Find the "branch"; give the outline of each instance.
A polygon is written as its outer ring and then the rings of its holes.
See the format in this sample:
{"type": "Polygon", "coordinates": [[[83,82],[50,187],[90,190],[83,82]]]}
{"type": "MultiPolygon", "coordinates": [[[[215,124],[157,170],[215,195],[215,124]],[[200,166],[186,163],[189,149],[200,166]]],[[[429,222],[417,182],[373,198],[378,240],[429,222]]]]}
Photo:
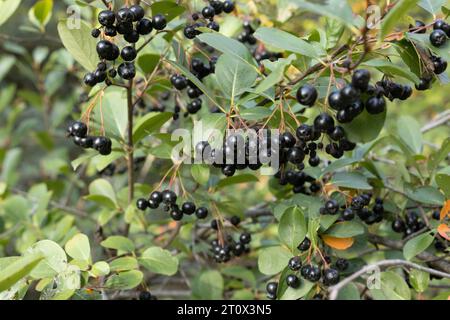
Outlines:
{"type": "Polygon", "coordinates": [[[346,278],[334,286],[329,288],[329,300],[336,300],[339,292],[342,289],[347,285],[361,276],[369,272],[377,269],[383,267],[391,267],[404,266],[426,272],[436,276],[450,279],[450,274],[438,271],[431,268],[424,267],[420,265],[408,261],[397,259],[391,260],[384,260],[364,267],[350,276],[346,278]]]}
{"type": "MultiPolygon", "coordinates": [[[[127,128],[128,126],[128,139],[126,148],[127,156],[128,185],[128,204],[130,205],[133,200],[134,196],[134,153],[133,130],[133,113],[134,107],[132,94],[133,92],[133,80],[130,80],[127,89],[127,104],[128,114],[127,118],[128,123],[127,128]]],[[[125,231],[125,236],[128,236],[130,225],[127,224],[125,231]]]]}
{"type": "MultiPolygon", "coordinates": [[[[425,251],[415,256],[419,259],[428,263],[432,268],[437,269],[450,274],[450,261],[440,260],[437,256],[425,251]]],[[[388,239],[372,234],[368,234],[368,238],[370,243],[376,244],[380,244],[395,250],[402,250],[405,242],[401,241],[388,239]]]]}
{"type": "Polygon", "coordinates": [[[439,115],[434,119],[430,122],[425,125],[421,130],[422,133],[425,133],[434,129],[440,126],[444,125],[448,125],[450,122],[450,111],[448,110],[439,115]]]}

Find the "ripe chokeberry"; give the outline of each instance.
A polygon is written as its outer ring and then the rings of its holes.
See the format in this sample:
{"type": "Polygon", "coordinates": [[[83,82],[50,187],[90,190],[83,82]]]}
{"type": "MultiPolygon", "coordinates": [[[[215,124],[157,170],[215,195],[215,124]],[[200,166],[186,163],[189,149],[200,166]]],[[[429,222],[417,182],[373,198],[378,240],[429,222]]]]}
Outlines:
{"type": "Polygon", "coordinates": [[[104,10],[99,13],[98,18],[99,23],[104,26],[111,26],[115,23],[116,17],[116,16],[113,11],[109,10],[104,10]]]}
{"type": "Polygon", "coordinates": [[[326,212],[333,215],[337,213],[339,209],[339,204],[336,200],[332,199],[325,203],[325,206],[326,212]]]}
{"type": "Polygon", "coordinates": [[[192,215],[196,211],[196,207],[194,203],[190,202],[186,202],[182,204],[181,210],[184,214],[188,215],[192,215]]]}
{"type": "Polygon", "coordinates": [[[160,203],[163,201],[162,193],[158,191],[153,191],[155,192],[152,192],[149,198],[149,200],[151,200],[159,204],[160,203]]]}
{"type": "Polygon", "coordinates": [[[183,32],[186,38],[189,39],[194,39],[198,34],[195,27],[191,25],[189,25],[185,27],[183,32]]]}
{"type": "Polygon", "coordinates": [[[297,247],[299,251],[305,252],[305,251],[309,250],[310,246],[311,246],[311,242],[310,239],[306,237],[298,246],[299,247],[297,247]]]}
{"type": "Polygon", "coordinates": [[[333,91],[328,97],[328,102],[331,108],[332,108],[335,110],[341,110],[344,106],[342,102],[341,94],[340,91],[333,91]]]}
{"type": "Polygon", "coordinates": [[[278,283],[274,282],[269,282],[266,286],[266,290],[268,294],[275,295],[276,295],[278,288],[278,283]]]}
{"type": "Polygon", "coordinates": [[[392,227],[393,231],[397,233],[401,233],[405,231],[406,228],[405,223],[402,219],[398,218],[392,222],[392,227]]]}
{"type": "Polygon", "coordinates": [[[251,234],[247,232],[240,234],[240,242],[244,244],[249,244],[251,241],[251,234]]]}
{"type": "Polygon", "coordinates": [[[93,148],[98,151],[101,155],[106,155],[104,156],[111,154],[112,150],[111,148],[112,146],[112,142],[109,138],[101,136],[102,137],[98,137],[94,138],[93,144],[93,148]]]}
{"type": "Polygon", "coordinates": [[[79,121],[72,123],[70,131],[72,135],[78,137],[82,138],[86,136],[87,134],[88,129],[86,124],[82,122],[77,122],[79,121]]]}
{"type": "Polygon", "coordinates": [[[128,23],[133,22],[134,16],[132,12],[129,8],[123,8],[119,9],[116,15],[117,16],[117,20],[121,22],[125,22],[128,23]]]}
{"type": "Polygon", "coordinates": [[[153,29],[153,24],[151,20],[146,18],[145,18],[141,20],[136,24],[136,31],[141,35],[147,35],[151,33],[153,29]]]}
{"type": "Polygon", "coordinates": [[[136,58],[137,54],[137,52],[135,48],[131,46],[127,46],[123,48],[121,52],[121,56],[124,61],[132,61],[136,58]]]}
{"type": "Polygon", "coordinates": [[[133,21],[137,22],[144,18],[145,14],[145,10],[139,5],[134,5],[129,8],[130,11],[133,15],[133,21]]]}
{"type": "Polygon", "coordinates": [[[316,117],[314,121],[314,128],[318,130],[320,132],[327,132],[333,129],[334,127],[334,119],[327,113],[322,113],[316,117]]]}
{"type": "Polygon", "coordinates": [[[136,75],[136,70],[134,64],[130,62],[125,62],[121,64],[120,64],[118,68],[118,73],[120,77],[126,80],[130,80],[134,78],[136,75]]]}
{"type": "Polygon", "coordinates": [[[307,84],[302,86],[298,89],[296,96],[298,102],[303,105],[309,107],[313,106],[317,99],[318,95],[317,90],[312,86],[307,84]]]}
{"type": "Polygon", "coordinates": [[[197,209],[195,213],[197,218],[200,219],[205,219],[208,215],[208,209],[204,207],[201,207],[197,209]]]}
{"type": "Polygon", "coordinates": [[[125,40],[130,43],[134,43],[138,42],[140,37],[139,33],[135,30],[133,30],[130,32],[125,34],[124,37],[125,40]]]}
{"type": "Polygon", "coordinates": [[[142,198],[137,200],[136,205],[139,210],[144,211],[149,207],[149,204],[147,200],[142,198]]]}
{"type": "Polygon", "coordinates": [[[172,205],[176,203],[177,199],[177,195],[173,191],[169,190],[164,190],[162,193],[162,199],[163,203],[170,205],[172,205]]]}
{"type": "Polygon", "coordinates": [[[446,33],[443,30],[439,29],[435,29],[430,35],[430,41],[433,46],[437,47],[441,47],[445,45],[447,41],[447,37],[446,33]]]}
{"type": "Polygon", "coordinates": [[[348,221],[350,221],[354,219],[355,217],[355,215],[352,209],[350,208],[346,208],[342,213],[341,215],[343,219],[343,220],[348,221]]]}
{"type": "Polygon", "coordinates": [[[101,32],[99,29],[93,29],[91,32],[92,37],[97,38],[100,36],[101,32]]]}
{"type": "Polygon", "coordinates": [[[238,226],[239,225],[241,221],[240,217],[236,216],[232,216],[230,219],[230,223],[235,226],[238,226]]]}
{"type": "Polygon", "coordinates": [[[207,6],[202,9],[202,15],[205,19],[209,19],[214,17],[215,13],[215,11],[213,7],[211,6],[207,6]]]}
{"type": "Polygon", "coordinates": [[[343,271],[347,270],[349,266],[349,264],[348,260],[342,258],[338,258],[340,259],[337,259],[335,265],[338,270],[342,272],[343,271]]]}
{"type": "Polygon", "coordinates": [[[354,72],[352,79],[352,85],[356,88],[363,91],[366,91],[368,87],[370,80],[371,76],[369,71],[365,69],[359,69],[354,72]]]}
{"type": "Polygon", "coordinates": [[[292,257],[289,261],[288,266],[292,271],[296,271],[300,270],[302,266],[302,262],[300,257],[298,256],[294,256],[296,257],[292,257]]]}
{"type": "Polygon", "coordinates": [[[183,217],[183,212],[178,208],[179,207],[175,205],[171,208],[170,213],[170,217],[175,221],[181,221],[183,217]]]}
{"type": "Polygon", "coordinates": [[[366,108],[367,112],[374,115],[379,114],[384,112],[386,108],[386,103],[383,97],[371,97],[367,102],[366,104],[366,108]]]}
{"type": "Polygon", "coordinates": [[[235,10],[235,5],[233,1],[227,0],[223,2],[223,11],[226,13],[230,13],[235,10]]]}
{"type": "Polygon", "coordinates": [[[340,276],[338,270],[331,268],[324,270],[323,275],[323,281],[324,285],[329,286],[337,284],[339,282],[340,276]]]}
{"type": "Polygon", "coordinates": [[[437,57],[433,59],[434,73],[438,75],[441,74],[446,71],[448,65],[447,61],[446,61],[440,57],[437,57]]]}
{"type": "Polygon", "coordinates": [[[298,277],[295,275],[291,274],[286,277],[286,284],[290,287],[295,289],[299,287],[300,285],[300,281],[298,277]]]}
{"type": "Polygon", "coordinates": [[[158,30],[162,30],[167,26],[167,22],[165,16],[161,14],[158,14],[153,17],[153,21],[152,21],[154,29],[158,30]]]}

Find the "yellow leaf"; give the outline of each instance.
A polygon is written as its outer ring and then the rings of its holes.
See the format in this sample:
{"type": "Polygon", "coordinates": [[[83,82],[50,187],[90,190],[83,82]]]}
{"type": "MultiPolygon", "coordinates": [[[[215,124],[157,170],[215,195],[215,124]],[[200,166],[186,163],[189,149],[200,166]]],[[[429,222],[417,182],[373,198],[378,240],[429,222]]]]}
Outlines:
{"type": "Polygon", "coordinates": [[[447,200],[444,204],[444,205],[440,213],[440,219],[443,220],[444,220],[447,215],[450,217],[450,200],[447,200]]]}
{"type": "Polygon", "coordinates": [[[450,241],[450,228],[449,226],[445,224],[441,224],[437,229],[438,233],[444,238],[450,241]]]}
{"type": "Polygon", "coordinates": [[[353,245],[355,239],[351,238],[337,238],[325,235],[322,235],[322,240],[329,246],[337,250],[345,250],[349,248],[353,245]]]}

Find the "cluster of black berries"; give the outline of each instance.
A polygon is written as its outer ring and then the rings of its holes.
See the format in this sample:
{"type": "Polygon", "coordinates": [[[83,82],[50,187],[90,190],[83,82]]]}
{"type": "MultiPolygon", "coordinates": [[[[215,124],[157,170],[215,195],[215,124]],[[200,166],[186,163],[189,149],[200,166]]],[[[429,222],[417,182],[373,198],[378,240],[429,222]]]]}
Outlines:
{"type": "MultiPolygon", "coordinates": [[[[340,273],[346,271],[349,266],[348,259],[337,258],[333,265],[331,257],[325,257],[326,266],[322,268],[320,266],[309,263],[305,264],[301,256],[293,256],[288,263],[288,267],[293,273],[286,276],[285,280],[287,285],[292,288],[298,288],[301,284],[300,276],[313,283],[321,281],[324,286],[331,286],[337,284],[340,279],[340,273]]],[[[266,287],[267,295],[268,299],[273,300],[277,298],[278,283],[274,282],[269,282],[266,287]]],[[[304,252],[308,251],[311,246],[311,241],[306,237],[298,247],[299,251],[304,252]]],[[[320,299],[324,299],[322,295],[320,299]]],[[[315,296],[314,299],[319,298],[315,296]]]]}
{"type": "Polygon", "coordinates": [[[139,296],[139,300],[154,300],[152,301],[158,300],[158,298],[150,292],[148,291],[144,291],[140,292],[139,296]]]}
{"type": "MultiPolygon", "coordinates": [[[[279,180],[279,185],[286,185],[288,184],[293,186],[293,192],[296,194],[302,193],[300,194],[311,195],[316,193],[321,190],[321,185],[313,177],[308,175],[304,172],[300,170],[294,170],[290,169],[286,171],[280,170],[274,177],[279,180]]],[[[304,167],[302,166],[299,168],[301,169],[304,167]]]]}
{"type": "Polygon", "coordinates": [[[186,38],[190,39],[194,39],[198,35],[202,32],[196,29],[202,27],[206,27],[210,29],[219,32],[220,28],[219,24],[215,21],[214,22],[214,17],[221,14],[223,12],[228,14],[234,11],[235,7],[235,3],[229,0],[224,1],[214,0],[210,0],[208,5],[204,7],[201,11],[201,15],[198,13],[194,13],[192,16],[193,24],[187,25],[184,29],[184,34],[186,38]],[[199,21],[202,16],[204,21],[199,21]]]}
{"type": "MultiPolygon", "coordinates": [[[[443,20],[439,19],[434,22],[433,26],[433,30],[430,35],[430,41],[433,46],[438,47],[443,47],[446,43],[450,35],[450,25],[443,20]]],[[[443,58],[431,55],[431,60],[433,64],[433,70],[434,74],[438,75],[443,73],[447,68],[448,63],[443,58]]],[[[430,74],[426,74],[421,77],[419,84],[416,84],[416,89],[420,91],[424,91],[430,89],[433,78],[430,74]]],[[[410,31],[416,33],[426,33],[427,31],[425,23],[421,21],[416,21],[415,26],[410,26],[410,31]]]]}
{"type": "Polygon", "coordinates": [[[437,47],[441,47],[445,45],[447,41],[450,36],[450,25],[448,24],[443,20],[440,19],[435,21],[433,25],[433,30],[430,35],[430,41],[433,46],[437,47]]]}
{"type": "Polygon", "coordinates": [[[243,32],[238,36],[237,40],[243,43],[246,43],[250,45],[254,45],[257,43],[257,39],[254,36],[255,31],[250,22],[249,21],[245,21],[243,25],[243,32]]]}
{"type": "Polygon", "coordinates": [[[384,79],[381,81],[377,82],[377,88],[382,88],[383,90],[382,91],[383,95],[391,101],[394,101],[395,99],[406,100],[411,97],[412,93],[412,88],[408,85],[404,85],[396,83],[388,79],[384,79]]]}
{"type": "Polygon", "coordinates": [[[165,190],[161,192],[157,191],[152,192],[148,200],[143,198],[138,199],[136,205],[139,210],[144,211],[148,209],[158,209],[161,204],[165,205],[164,206],[164,211],[170,212],[170,216],[173,220],[177,221],[181,221],[184,215],[191,215],[195,214],[198,219],[205,219],[208,215],[208,209],[204,207],[196,208],[195,204],[191,202],[184,202],[181,206],[177,205],[177,197],[176,193],[170,190],[165,190]]]}
{"type": "MultiPolygon", "coordinates": [[[[187,104],[186,108],[187,114],[195,114],[202,109],[202,100],[199,98],[204,94],[192,81],[188,80],[185,76],[176,74],[170,78],[172,84],[177,90],[181,91],[187,88],[187,94],[191,101],[187,104]]],[[[217,61],[217,57],[212,57],[206,65],[201,59],[196,58],[192,59],[191,64],[191,71],[193,75],[195,75],[198,80],[202,81],[206,77],[211,74],[215,72],[215,65],[217,61]]],[[[178,105],[178,110],[174,113],[179,113],[180,109],[178,105]]]]}
{"type": "Polygon", "coordinates": [[[88,129],[87,125],[82,122],[75,122],[68,126],[67,132],[68,136],[73,138],[76,145],[81,147],[85,149],[89,149],[92,148],[99,152],[100,154],[105,156],[111,154],[112,150],[112,142],[109,138],[102,136],[87,136],[88,129]]]}
{"type": "Polygon", "coordinates": [[[261,168],[262,164],[257,156],[259,143],[252,143],[250,139],[245,139],[242,135],[234,134],[226,138],[221,148],[213,149],[207,141],[199,142],[196,147],[195,154],[196,159],[200,159],[205,162],[221,169],[223,174],[229,177],[234,176],[237,170],[243,170],[247,168],[255,171],[261,168]]]}
{"type": "Polygon", "coordinates": [[[426,224],[423,221],[419,216],[417,212],[413,211],[409,211],[406,213],[405,220],[398,216],[392,223],[392,228],[394,232],[399,233],[403,233],[405,237],[415,233],[425,228],[426,224]]]}
{"type": "Polygon", "coordinates": [[[368,207],[370,204],[372,196],[369,192],[364,194],[358,195],[352,198],[350,206],[339,206],[339,203],[333,199],[329,200],[325,203],[324,207],[320,208],[320,213],[324,215],[328,214],[331,215],[335,215],[340,214],[341,220],[346,221],[351,221],[357,216],[368,225],[381,222],[384,217],[384,211],[383,200],[379,198],[376,198],[371,210],[368,207]]]}
{"type": "Polygon", "coordinates": [[[132,80],[136,75],[136,70],[134,62],[137,56],[137,52],[135,45],[141,36],[150,34],[153,30],[163,30],[167,24],[165,17],[159,14],[155,15],[152,19],[144,18],[145,14],[145,10],[139,5],[132,5],[134,6],[122,8],[115,13],[111,10],[104,10],[99,13],[98,18],[101,27],[92,31],[92,36],[98,39],[102,34],[102,39],[97,43],[96,50],[101,60],[94,72],[86,74],[84,80],[85,84],[91,86],[104,82],[108,85],[112,84],[112,79],[118,75],[125,80],[132,80]],[[123,35],[124,40],[130,44],[120,50],[118,46],[107,38],[117,37],[118,34],[123,35]],[[114,66],[114,61],[118,59],[120,56],[123,61],[116,70],[114,66]],[[113,62],[108,71],[108,62],[113,62]]]}
{"type": "MultiPolygon", "coordinates": [[[[227,235],[225,242],[221,244],[221,243],[218,239],[214,239],[211,243],[211,253],[213,254],[214,258],[217,263],[225,263],[230,261],[234,257],[239,257],[250,252],[251,233],[245,232],[240,235],[237,241],[231,235],[227,235]]],[[[216,219],[212,221],[217,221],[216,219]]]]}

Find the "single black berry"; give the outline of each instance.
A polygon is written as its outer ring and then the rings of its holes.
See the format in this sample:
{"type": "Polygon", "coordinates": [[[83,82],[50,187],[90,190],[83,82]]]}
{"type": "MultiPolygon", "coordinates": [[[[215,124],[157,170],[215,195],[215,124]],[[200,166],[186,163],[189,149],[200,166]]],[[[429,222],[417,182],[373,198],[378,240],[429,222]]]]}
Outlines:
{"type": "Polygon", "coordinates": [[[297,248],[298,248],[298,250],[303,252],[309,250],[311,245],[311,243],[310,239],[306,237],[299,245],[297,248]]]}
{"type": "Polygon", "coordinates": [[[132,6],[131,6],[129,10],[130,10],[133,15],[133,21],[139,21],[144,18],[145,14],[145,10],[139,5],[134,5],[132,6]]]}
{"type": "Polygon", "coordinates": [[[141,20],[136,24],[136,31],[141,35],[147,35],[151,33],[153,29],[153,24],[151,20],[146,18],[145,18],[141,20]]]}
{"type": "Polygon", "coordinates": [[[195,213],[197,218],[200,219],[205,219],[208,215],[208,209],[204,207],[201,207],[197,209],[195,213]]]}
{"type": "Polygon", "coordinates": [[[445,45],[447,41],[447,37],[446,33],[443,30],[439,29],[435,29],[430,35],[430,41],[433,46],[437,47],[441,47],[445,45]]]}
{"type": "Polygon", "coordinates": [[[148,208],[149,205],[147,200],[142,198],[137,200],[136,205],[139,210],[144,211],[148,208]]]}
{"type": "Polygon", "coordinates": [[[289,287],[294,288],[294,289],[299,287],[300,286],[300,282],[299,278],[295,275],[291,274],[286,277],[286,283],[289,287]]]}
{"type": "Polygon", "coordinates": [[[158,14],[153,17],[153,21],[152,21],[154,29],[158,30],[162,30],[167,26],[167,22],[165,16],[161,14],[158,14]]]}
{"type": "Polygon", "coordinates": [[[109,10],[104,10],[99,13],[98,18],[99,23],[104,26],[112,26],[114,23],[116,19],[116,17],[113,11],[109,10]]]}
{"type": "Polygon", "coordinates": [[[294,256],[296,257],[292,257],[289,261],[288,266],[292,271],[296,271],[300,270],[302,266],[302,262],[300,257],[298,256],[294,256]]]}
{"type": "Polygon", "coordinates": [[[317,99],[318,95],[317,90],[312,86],[307,84],[302,86],[298,89],[296,96],[299,103],[305,106],[309,106],[309,107],[313,106],[315,102],[317,99]]]}
{"type": "Polygon", "coordinates": [[[184,214],[191,215],[196,211],[196,207],[194,203],[190,202],[186,202],[182,204],[181,210],[184,214]]]}
{"type": "Polygon", "coordinates": [[[124,61],[132,61],[136,58],[137,54],[137,52],[135,48],[131,46],[127,46],[122,49],[121,56],[124,61]]]}

